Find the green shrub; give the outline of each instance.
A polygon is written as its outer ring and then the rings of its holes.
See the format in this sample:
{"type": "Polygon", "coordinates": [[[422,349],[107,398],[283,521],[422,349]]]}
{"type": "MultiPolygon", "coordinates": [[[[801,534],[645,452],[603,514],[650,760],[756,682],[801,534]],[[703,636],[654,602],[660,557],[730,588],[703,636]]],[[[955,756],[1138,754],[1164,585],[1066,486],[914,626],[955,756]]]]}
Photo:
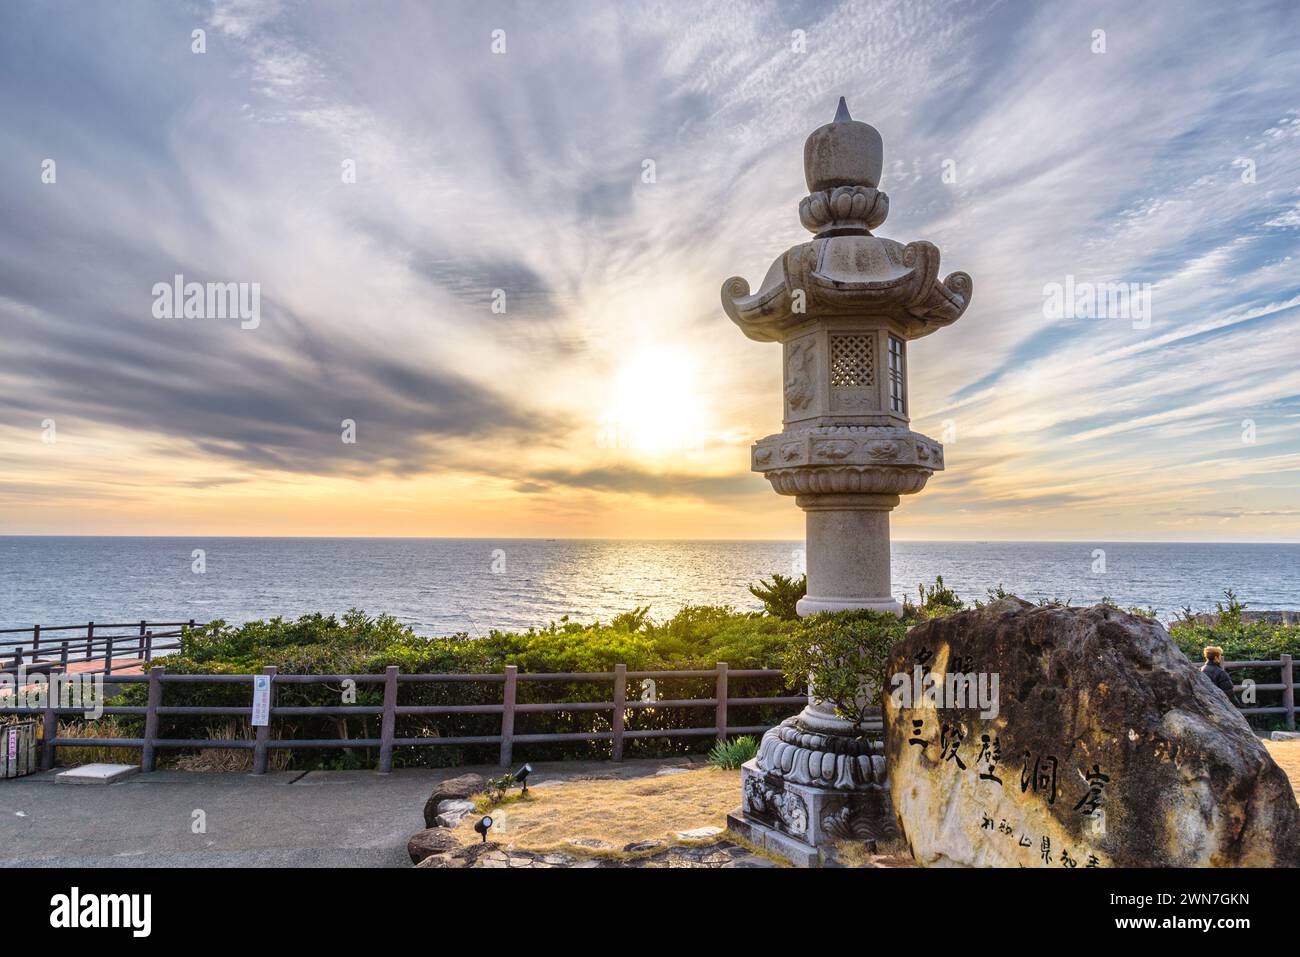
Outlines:
{"type": "MultiPolygon", "coordinates": [[[[609,672],[620,662],[633,671],[707,670],[724,660],[735,670],[776,668],[794,623],[726,607],[691,606],[663,622],[654,621],[645,607],[615,617],[609,624],[562,621],[523,632],[494,632],[474,641],[463,635],[423,639],[390,616],[370,617],[355,609],[340,618],[313,614],[291,621],[278,618],[231,626],[219,620],[185,634],[179,652],[159,660],[171,673],[246,674],[273,665],[283,674],[380,674],[391,664],[405,673],[500,674],[508,663],[530,673],[609,672]]],[[[285,738],[378,738],[379,715],[276,716],[274,735],[285,738]]],[[[500,682],[403,682],[399,700],[402,705],[490,705],[501,703],[500,682]]],[[[500,715],[398,715],[397,737],[482,737],[499,733],[500,715]]],[[[516,713],[516,734],[609,732],[610,712],[577,710],[516,713]]],[[[518,703],[585,703],[611,700],[611,682],[528,680],[517,685],[518,703]]],[[[394,766],[439,766],[495,762],[497,748],[486,744],[395,749],[394,766]]],[[[166,684],[164,706],[249,707],[248,685],[166,684]]],[[[713,677],[672,677],[630,682],[626,693],[631,701],[713,697],[713,677]]],[[[626,712],[626,730],[673,730],[699,727],[702,709],[637,707],[626,712]]],[[[282,707],[345,705],[342,684],[277,684],[276,705],[282,707]]],[[[293,752],[293,767],[373,767],[375,749],[315,749],[293,752]]],[[[518,745],[529,760],[591,759],[609,755],[608,740],[518,745]]],[[[626,741],[628,756],[663,756],[701,751],[708,739],[684,736],[626,741]]],[[[785,696],[802,690],[803,679],[784,687],[768,678],[731,678],[732,697],[785,696]]],[[[206,738],[210,716],[161,716],[161,735],[174,738],[206,738]]],[[[793,711],[789,706],[745,705],[731,708],[732,721],[742,724],[775,724],[793,711]]],[[[357,682],[354,703],[365,708],[382,705],[382,684],[357,682]]],[[[142,706],[146,699],[146,686],[133,683],[115,703],[142,706]]],[[[129,716],[120,719],[139,733],[144,718],[129,716]]]]}
{"type": "Polygon", "coordinates": [[[758,742],[753,736],[745,735],[717,743],[709,753],[708,759],[710,764],[721,769],[733,770],[740,768],[743,764],[756,756],[758,751],[758,742]]]}
{"type": "Polygon", "coordinates": [[[1004,584],[1000,582],[996,588],[990,588],[986,589],[987,600],[983,601],[977,599],[973,602],[973,606],[978,609],[983,607],[987,604],[991,604],[1008,597],[1015,597],[1011,593],[1006,591],[1004,584]]]}
{"type": "Polygon", "coordinates": [[[803,575],[797,580],[782,575],[778,573],[773,573],[771,582],[761,579],[758,584],[749,586],[749,591],[763,603],[766,613],[773,617],[789,621],[797,620],[798,616],[796,608],[798,601],[807,595],[807,575],[803,575]]]}
{"type": "MultiPolygon", "coordinates": [[[[1134,616],[1154,621],[1158,621],[1158,609],[1148,606],[1130,606],[1126,608],[1120,605],[1109,596],[1103,596],[1098,604],[1122,611],[1134,616]]],[[[1041,601],[1040,605],[1046,604],[1041,601]]],[[[1060,604],[1055,602],[1051,604],[1060,604]]]]}
{"type": "MultiPolygon", "coordinates": [[[[940,617],[966,609],[965,602],[952,590],[944,584],[942,576],[936,576],[935,584],[928,586],[918,582],[917,589],[921,604],[914,604],[904,597],[904,616],[911,619],[924,619],[940,617]]],[[[990,598],[994,594],[990,590],[990,598]]]]}
{"type": "Polygon", "coordinates": [[[868,715],[867,709],[881,706],[883,689],[887,686],[887,667],[890,648],[905,637],[907,629],[914,620],[868,609],[818,614],[802,620],[792,635],[782,667],[789,681],[800,675],[810,675],[815,696],[831,704],[841,718],[859,725],[868,715]]]}
{"type": "Polygon", "coordinates": [[[491,805],[499,805],[511,789],[519,785],[512,773],[508,772],[501,775],[487,779],[485,794],[491,805]]]}
{"type": "MultiPolygon", "coordinates": [[[[1174,641],[1189,658],[1197,662],[1203,661],[1202,648],[1212,645],[1223,647],[1225,660],[1277,660],[1284,653],[1300,659],[1300,624],[1288,625],[1263,621],[1243,621],[1242,611],[1246,608],[1230,589],[1225,591],[1225,601],[1216,603],[1216,614],[1206,619],[1198,618],[1188,609],[1184,609],[1183,617],[1169,624],[1169,632],[1174,641]]],[[[1260,669],[1252,677],[1261,682],[1260,669]]]]}
{"type": "MultiPolygon", "coordinates": [[[[179,652],[158,661],[174,674],[247,674],[273,664],[284,674],[382,674],[389,664],[408,674],[500,674],[507,663],[526,673],[607,672],[620,662],[633,671],[707,670],[723,660],[734,670],[783,667],[787,678],[783,689],[764,679],[731,677],[730,692],[735,697],[801,694],[808,674],[815,675],[819,692],[850,720],[860,720],[855,699],[862,673],[872,675],[885,687],[884,665],[889,649],[914,621],[955,611],[962,602],[939,578],[931,588],[919,587],[920,605],[906,603],[904,618],[862,611],[825,614],[798,621],[785,617],[805,585],[775,574],[762,588],[782,596],[763,615],[721,606],[690,606],[665,621],[654,621],[647,608],[632,609],[606,624],[563,621],[521,632],[494,632],[473,641],[463,634],[424,639],[389,615],[370,617],[355,609],[340,618],[315,614],[288,621],[279,617],[232,627],[219,620],[184,633],[179,652]]],[[[1213,624],[1187,614],[1169,627],[1173,640],[1198,665],[1204,645],[1222,645],[1228,660],[1277,660],[1284,652],[1300,659],[1300,626],[1242,621],[1243,605],[1228,591],[1213,624]]],[[[379,715],[348,715],[336,717],[276,716],[273,733],[282,738],[378,738],[379,715]]],[[[402,683],[402,705],[464,706],[500,704],[500,682],[402,683]]],[[[500,715],[398,715],[397,737],[481,737],[499,733],[500,715]]],[[[516,734],[609,732],[610,712],[576,710],[516,714],[516,734]]],[[[519,703],[590,703],[610,700],[610,683],[533,680],[518,683],[519,703]]],[[[395,766],[448,766],[496,761],[496,745],[449,745],[395,750],[395,766]]],[[[248,685],[166,684],[164,706],[249,707],[248,685]]],[[[713,696],[714,678],[671,677],[651,681],[629,680],[627,696],[631,702],[713,696]]],[[[627,711],[626,730],[692,729],[712,720],[702,709],[640,707],[627,711]]],[[[337,706],[346,703],[340,684],[278,684],[275,692],[278,707],[337,706]]],[[[525,760],[593,759],[609,755],[607,740],[519,745],[525,760]]],[[[292,753],[292,767],[374,767],[374,749],[311,749],[292,753]]],[[[702,751],[709,740],[698,736],[626,741],[627,756],[658,757],[702,751]]],[[[211,716],[170,715],[159,718],[163,737],[208,738],[211,716]]],[[[794,711],[788,706],[732,706],[733,725],[774,725],[794,711]]],[[[381,684],[357,683],[353,704],[372,707],[382,704],[381,684]]],[[[1261,684],[1281,682],[1277,670],[1233,670],[1237,683],[1249,677],[1261,684]]],[[[118,736],[139,737],[143,730],[143,716],[116,717],[118,736]]],[[[132,683],[114,703],[142,707],[146,702],[146,686],[132,683]]],[[[1252,718],[1265,731],[1277,722],[1252,718]]]]}

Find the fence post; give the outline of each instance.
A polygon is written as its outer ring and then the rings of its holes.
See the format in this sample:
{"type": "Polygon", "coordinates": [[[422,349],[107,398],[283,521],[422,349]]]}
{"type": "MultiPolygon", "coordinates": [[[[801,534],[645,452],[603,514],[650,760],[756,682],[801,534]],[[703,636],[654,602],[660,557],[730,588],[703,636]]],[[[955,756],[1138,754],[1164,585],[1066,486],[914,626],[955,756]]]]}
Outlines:
{"type": "Polygon", "coordinates": [[[188,629],[192,631],[195,627],[195,619],[190,619],[188,622],[188,629]]]}
{"type": "Polygon", "coordinates": [[[505,668],[505,677],[503,693],[503,705],[499,764],[508,768],[512,760],[515,710],[517,691],[517,666],[508,664],[505,668]]]}
{"type": "Polygon", "coordinates": [[[113,661],[113,645],[114,637],[110,634],[106,640],[106,647],[104,663],[104,673],[106,676],[111,674],[113,661]]]}
{"type": "Polygon", "coordinates": [[[146,632],[142,641],[143,647],[143,660],[145,665],[148,666],[152,659],[152,641],[153,637],[151,629],[146,632]]]}
{"type": "Polygon", "coordinates": [[[716,710],[716,735],[718,743],[725,742],[727,737],[728,715],[727,701],[728,695],[728,663],[719,661],[716,665],[717,675],[715,697],[717,701],[716,710]]]}
{"type": "Polygon", "coordinates": [[[270,676],[270,697],[267,724],[256,728],[253,767],[252,774],[259,775],[266,773],[268,761],[268,745],[276,696],[275,676],[277,672],[276,666],[266,666],[263,670],[264,674],[270,676]]]}
{"type": "Polygon", "coordinates": [[[1294,730],[1296,726],[1293,669],[1293,663],[1291,654],[1281,654],[1283,685],[1283,704],[1286,710],[1286,725],[1289,730],[1294,730]]]}
{"type": "Polygon", "coordinates": [[[162,688],[162,676],[166,670],[161,666],[151,668],[149,673],[144,736],[141,760],[141,772],[151,772],[155,770],[159,719],[158,710],[161,704],[162,688]]]}
{"type": "Polygon", "coordinates": [[[32,647],[34,654],[39,651],[41,626],[37,623],[33,629],[33,643],[32,647]]]}
{"type": "Polygon", "coordinates": [[[55,709],[58,705],[57,695],[55,691],[55,677],[62,673],[63,668],[55,666],[50,668],[46,700],[43,714],[42,737],[41,770],[48,770],[54,767],[55,759],[55,747],[53,742],[58,732],[58,716],[55,709]]]}
{"type": "Polygon", "coordinates": [[[393,739],[395,731],[396,703],[398,688],[398,665],[386,666],[385,674],[381,731],[381,740],[378,773],[387,774],[392,770],[393,739]]]}
{"type": "Polygon", "coordinates": [[[145,639],[147,628],[147,620],[141,620],[139,624],[139,650],[142,658],[143,656],[145,639]]]}
{"type": "Polygon", "coordinates": [[[69,639],[64,639],[61,643],[61,665],[66,671],[69,661],[69,639]]]}
{"type": "Polygon", "coordinates": [[[92,655],[94,627],[94,621],[88,623],[86,634],[85,655],[83,660],[90,660],[92,655]]]}
{"type": "Polygon", "coordinates": [[[612,761],[619,762],[623,761],[623,739],[625,727],[626,697],[626,664],[616,664],[614,668],[613,709],[611,721],[612,739],[612,761]]]}

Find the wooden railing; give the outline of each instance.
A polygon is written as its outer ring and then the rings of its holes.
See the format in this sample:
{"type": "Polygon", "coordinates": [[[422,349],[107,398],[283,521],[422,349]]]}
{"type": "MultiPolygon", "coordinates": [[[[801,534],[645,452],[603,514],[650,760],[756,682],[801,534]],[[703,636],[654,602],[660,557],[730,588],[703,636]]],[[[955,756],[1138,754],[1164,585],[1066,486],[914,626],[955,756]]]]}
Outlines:
{"type": "Polygon", "coordinates": [[[625,742],[652,738],[711,737],[721,741],[731,735],[762,733],[771,725],[733,726],[728,719],[730,708],[749,706],[781,706],[793,713],[807,703],[807,696],[731,697],[728,690],[731,679],[782,679],[782,671],[766,669],[732,670],[723,662],[708,670],[660,671],[629,671],[620,663],[613,672],[571,673],[519,672],[513,664],[498,674],[402,674],[396,666],[388,666],[383,674],[280,675],[273,666],[261,671],[271,679],[270,721],[278,717],[380,716],[379,738],[292,739],[272,737],[270,723],[255,728],[253,739],[178,739],[159,736],[159,719],[167,716],[251,717],[251,706],[163,706],[162,689],[168,684],[248,684],[251,688],[255,675],[168,674],[164,666],[150,667],[148,674],[117,676],[113,683],[148,685],[146,706],[103,706],[104,715],[132,715],[145,717],[142,738],[59,737],[59,715],[83,715],[85,708],[60,706],[51,694],[42,708],[0,705],[0,714],[42,716],[42,769],[52,768],[59,747],[104,747],[140,749],[142,771],[154,771],[158,749],[253,749],[253,774],[266,772],[269,751],[317,748],[378,748],[378,772],[391,772],[394,747],[497,745],[500,765],[509,766],[516,744],[610,741],[612,760],[622,761],[625,742]],[[350,682],[382,686],[382,705],[275,707],[276,686],[350,682]],[[502,684],[501,704],[457,705],[400,705],[397,700],[400,687],[432,682],[463,682],[502,684]],[[500,733],[494,735],[397,737],[396,718],[406,715],[501,715],[500,733]],[[515,733],[515,716],[522,713],[609,712],[611,730],[562,733],[515,733]],[[544,703],[516,701],[519,682],[611,682],[612,700],[544,703]],[[707,698],[627,700],[627,682],[631,680],[712,678],[715,696],[707,698]],[[627,713],[642,709],[712,709],[713,724],[699,727],[626,730],[627,713]]]}
{"type": "Polygon", "coordinates": [[[92,621],[81,625],[48,626],[36,625],[29,628],[0,629],[0,673],[16,673],[21,666],[29,672],[47,672],[54,665],[81,673],[113,674],[114,670],[147,666],[155,655],[177,650],[183,630],[196,628],[196,620],[185,622],[163,622],[97,623],[92,621]]]}
{"type": "MultiPolygon", "coordinates": [[[[1250,687],[1255,691],[1282,691],[1282,705],[1274,707],[1240,707],[1242,715],[1283,715],[1288,730],[1295,730],[1296,724],[1295,689],[1292,656],[1288,654],[1282,654],[1279,660],[1226,662],[1221,666],[1226,669],[1250,669],[1273,668],[1280,669],[1281,682],[1266,684],[1253,683],[1250,687]]],[[[1234,690],[1240,692],[1249,686],[1234,684],[1234,690]]]]}
{"type": "MultiPolygon", "coordinates": [[[[61,706],[51,695],[43,708],[9,706],[0,697],[0,715],[37,715],[42,719],[42,769],[53,767],[58,747],[107,747],[140,749],[142,771],[153,771],[158,749],[252,749],[254,774],[266,772],[269,751],[319,748],[378,749],[377,771],[391,772],[394,747],[497,745],[500,765],[510,765],[516,744],[609,741],[611,759],[621,762],[627,741],[659,738],[712,737],[721,742],[731,735],[762,733],[771,725],[736,726],[729,722],[730,709],[749,706],[779,706],[795,712],[807,702],[806,696],[731,697],[728,687],[732,679],[782,679],[781,671],[768,669],[731,670],[724,661],[709,670],[630,671],[621,663],[611,672],[555,673],[539,672],[519,673],[515,666],[507,666],[501,674],[403,674],[393,665],[382,674],[280,675],[273,666],[262,670],[271,680],[270,718],[379,716],[381,734],[376,738],[301,739],[272,737],[271,723],[255,728],[253,739],[181,739],[161,737],[159,730],[161,717],[251,717],[251,706],[163,706],[162,691],[167,684],[247,684],[251,688],[255,675],[168,674],[164,666],[151,666],[146,674],[114,675],[114,684],[148,684],[145,706],[105,705],[102,714],[144,716],[142,738],[59,737],[58,716],[84,714],[84,707],[61,706]],[[275,707],[275,688],[290,685],[336,684],[343,681],[382,686],[382,705],[275,707]],[[399,688],[432,682],[501,684],[501,704],[399,705],[399,688]],[[397,737],[397,717],[410,716],[500,715],[500,733],[488,735],[397,737]],[[523,713],[608,712],[610,730],[560,733],[515,733],[515,717],[523,713]],[[588,682],[612,684],[611,700],[543,703],[517,701],[520,682],[588,682]],[[705,698],[628,700],[628,680],[713,679],[715,695],[705,698]],[[627,716],[638,709],[712,709],[713,724],[681,728],[626,729],[627,716]]],[[[1257,692],[1281,692],[1281,706],[1241,707],[1243,715],[1282,715],[1289,730],[1296,727],[1294,670],[1291,655],[1284,654],[1278,660],[1225,662],[1226,669],[1279,669],[1282,682],[1250,685],[1257,692]]],[[[142,623],[144,643],[139,657],[147,661],[158,648],[149,641],[157,636],[142,623]]],[[[111,674],[114,660],[110,649],[102,673],[111,674]]],[[[45,669],[51,673],[63,672],[65,665],[56,663],[45,669]]],[[[70,651],[67,640],[58,640],[61,653],[70,651]]]]}

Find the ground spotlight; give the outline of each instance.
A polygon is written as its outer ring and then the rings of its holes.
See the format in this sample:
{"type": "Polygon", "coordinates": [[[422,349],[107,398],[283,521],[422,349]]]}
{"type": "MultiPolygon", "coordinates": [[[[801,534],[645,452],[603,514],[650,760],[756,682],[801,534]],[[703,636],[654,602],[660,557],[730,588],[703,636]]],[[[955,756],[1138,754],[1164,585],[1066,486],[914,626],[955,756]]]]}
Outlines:
{"type": "Polygon", "coordinates": [[[474,826],[474,830],[480,834],[483,842],[486,842],[489,829],[493,826],[493,819],[489,816],[483,816],[474,826]]]}
{"type": "Polygon", "coordinates": [[[527,779],[532,772],[531,764],[526,763],[518,770],[514,773],[513,778],[522,785],[522,794],[528,794],[527,779]]]}

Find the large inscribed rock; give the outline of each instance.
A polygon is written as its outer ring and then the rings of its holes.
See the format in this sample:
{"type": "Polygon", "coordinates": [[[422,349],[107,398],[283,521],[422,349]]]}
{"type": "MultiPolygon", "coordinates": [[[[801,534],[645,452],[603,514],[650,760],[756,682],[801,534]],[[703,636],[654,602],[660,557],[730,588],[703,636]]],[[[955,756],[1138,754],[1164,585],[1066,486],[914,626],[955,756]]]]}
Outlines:
{"type": "Polygon", "coordinates": [[[986,607],[917,625],[892,651],[889,674],[897,676],[885,699],[885,743],[894,812],[916,859],[926,865],[1082,867],[1147,866],[1295,866],[1300,856],[1300,823],[1291,785],[1232,703],[1179,652],[1161,625],[1102,605],[1087,609],[1043,608],[1009,597],[986,607]]]}

